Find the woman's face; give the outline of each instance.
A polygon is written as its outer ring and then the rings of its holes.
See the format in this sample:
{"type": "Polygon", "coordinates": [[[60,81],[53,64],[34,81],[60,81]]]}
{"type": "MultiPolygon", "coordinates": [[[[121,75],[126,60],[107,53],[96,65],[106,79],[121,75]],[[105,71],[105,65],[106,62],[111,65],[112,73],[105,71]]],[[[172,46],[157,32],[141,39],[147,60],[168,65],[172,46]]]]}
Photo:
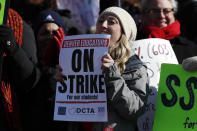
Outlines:
{"type": "Polygon", "coordinates": [[[101,17],[98,21],[96,27],[96,33],[99,34],[107,34],[111,35],[110,42],[112,44],[116,43],[120,38],[122,34],[121,26],[119,21],[116,17],[112,15],[107,14],[102,16],[101,17]]]}
{"type": "Polygon", "coordinates": [[[172,4],[171,4],[169,0],[151,0],[147,7],[148,7],[146,11],[145,12],[142,17],[143,17],[143,21],[144,25],[149,26],[153,26],[160,27],[160,28],[168,26],[170,24],[174,23],[175,21],[174,13],[172,4]]]}
{"type": "Polygon", "coordinates": [[[57,24],[53,23],[46,23],[42,25],[39,30],[37,36],[37,43],[39,51],[42,51],[43,52],[46,47],[48,42],[53,39],[54,34],[55,34],[59,27],[57,24]]]}

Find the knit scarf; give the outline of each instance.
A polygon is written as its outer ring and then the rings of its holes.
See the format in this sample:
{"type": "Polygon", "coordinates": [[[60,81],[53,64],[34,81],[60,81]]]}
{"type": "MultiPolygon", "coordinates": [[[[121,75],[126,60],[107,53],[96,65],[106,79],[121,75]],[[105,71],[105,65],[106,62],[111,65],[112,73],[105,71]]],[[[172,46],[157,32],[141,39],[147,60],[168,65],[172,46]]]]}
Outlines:
{"type": "Polygon", "coordinates": [[[147,26],[143,25],[142,28],[143,31],[147,34],[148,34],[148,38],[160,38],[169,40],[174,38],[175,36],[180,35],[181,31],[180,30],[180,24],[178,20],[177,19],[174,23],[162,28],[157,27],[153,26],[147,26]]]}
{"type": "MultiPolygon", "coordinates": [[[[19,118],[19,109],[16,95],[11,86],[9,80],[8,73],[7,73],[9,69],[4,69],[3,71],[2,80],[0,83],[0,96],[2,96],[4,108],[5,115],[8,123],[8,125],[11,130],[14,129],[21,129],[19,118]]],[[[23,24],[22,19],[19,15],[18,13],[11,9],[9,9],[8,15],[7,24],[14,32],[17,43],[21,46],[22,42],[23,28],[23,24]]],[[[6,57],[6,56],[5,52],[3,56],[6,57]]]]}
{"type": "Polygon", "coordinates": [[[7,24],[14,32],[17,43],[21,46],[22,44],[23,27],[23,22],[21,17],[17,12],[12,9],[9,9],[8,20],[7,19],[7,24]]]}

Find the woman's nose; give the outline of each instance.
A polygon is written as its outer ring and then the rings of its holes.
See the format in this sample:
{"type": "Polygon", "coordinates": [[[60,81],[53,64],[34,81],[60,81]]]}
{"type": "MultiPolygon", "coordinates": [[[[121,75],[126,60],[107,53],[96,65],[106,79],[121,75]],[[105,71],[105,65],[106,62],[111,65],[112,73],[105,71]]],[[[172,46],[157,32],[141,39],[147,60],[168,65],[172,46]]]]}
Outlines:
{"type": "Polygon", "coordinates": [[[108,24],[107,26],[107,20],[105,20],[104,22],[103,20],[102,27],[107,28],[108,24]]]}

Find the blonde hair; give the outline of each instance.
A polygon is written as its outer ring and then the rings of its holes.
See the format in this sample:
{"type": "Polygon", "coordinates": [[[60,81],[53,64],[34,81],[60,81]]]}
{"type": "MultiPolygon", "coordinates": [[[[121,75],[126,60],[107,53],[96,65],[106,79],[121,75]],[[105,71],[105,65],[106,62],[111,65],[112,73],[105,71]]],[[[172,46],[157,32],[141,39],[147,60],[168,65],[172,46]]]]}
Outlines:
{"type": "Polygon", "coordinates": [[[119,70],[121,74],[123,73],[126,67],[125,62],[126,64],[126,62],[129,58],[131,54],[131,51],[130,44],[125,35],[126,34],[122,34],[121,38],[120,39],[117,43],[110,44],[109,47],[108,53],[110,54],[113,59],[117,64],[119,70]]]}

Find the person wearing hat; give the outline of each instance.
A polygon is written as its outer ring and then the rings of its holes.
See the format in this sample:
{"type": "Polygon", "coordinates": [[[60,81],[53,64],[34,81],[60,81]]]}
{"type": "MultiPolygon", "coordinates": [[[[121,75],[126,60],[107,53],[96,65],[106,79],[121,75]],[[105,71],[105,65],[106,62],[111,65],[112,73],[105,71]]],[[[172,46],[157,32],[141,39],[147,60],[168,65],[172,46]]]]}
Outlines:
{"type": "Polygon", "coordinates": [[[102,12],[98,18],[96,26],[96,34],[107,34],[111,35],[110,44],[109,43],[108,53],[102,57],[102,67],[103,73],[105,77],[105,81],[107,93],[108,115],[108,122],[95,122],[93,125],[93,131],[137,131],[137,118],[142,115],[145,110],[145,104],[147,100],[147,92],[146,92],[148,85],[148,79],[147,69],[144,63],[140,61],[140,59],[135,55],[131,56],[131,51],[130,47],[136,37],[137,30],[136,25],[133,19],[128,12],[121,8],[117,7],[109,7],[102,12]]]}
{"type": "Polygon", "coordinates": [[[60,16],[57,12],[50,10],[44,10],[40,12],[40,13],[37,17],[34,24],[34,29],[37,45],[37,55],[39,63],[38,66],[41,70],[42,74],[41,78],[35,88],[29,94],[29,103],[31,103],[29,106],[29,117],[28,126],[27,124],[28,131],[43,130],[58,130],[65,129],[66,124],[62,125],[58,122],[53,121],[54,106],[56,87],[56,82],[59,81],[63,80],[61,72],[61,68],[59,66],[59,53],[63,39],[66,33],[65,26],[60,16]]]}
{"type": "Polygon", "coordinates": [[[33,27],[33,21],[39,13],[43,10],[50,9],[56,11],[58,10],[57,5],[57,0],[10,0],[10,6],[11,8],[16,10],[31,27],[33,27]]]}
{"type": "Polygon", "coordinates": [[[62,40],[63,40],[64,34],[66,34],[66,28],[63,21],[61,17],[57,12],[50,10],[44,10],[40,12],[40,13],[37,17],[34,23],[34,30],[37,42],[38,54],[38,60],[40,60],[43,64],[47,65],[49,64],[53,66],[54,66],[59,63],[57,61],[59,56],[58,55],[62,40]],[[56,55],[56,59],[55,57],[56,55]]]}

